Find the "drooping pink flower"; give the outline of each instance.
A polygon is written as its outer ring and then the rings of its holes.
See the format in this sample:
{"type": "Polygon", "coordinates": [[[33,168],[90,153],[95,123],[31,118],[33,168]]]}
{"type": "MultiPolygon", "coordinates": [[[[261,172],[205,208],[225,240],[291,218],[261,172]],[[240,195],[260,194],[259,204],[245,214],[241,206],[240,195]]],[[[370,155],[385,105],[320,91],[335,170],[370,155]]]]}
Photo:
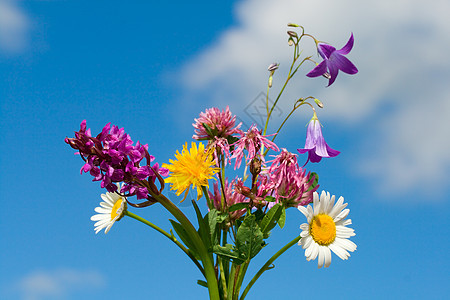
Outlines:
{"type": "Polygon", "coordinates": [[[234,134],[241,132],[240,127],[243,123],[239,123],[235,128],[236,116],[232,115],[230,111],[228,105],[225,110],[219,111],[221,110],[215,107],[208,109],[207,108],[205,112],[201,112],[198,119],[194,119],[195,123],[192,124],[195,129],[195,135],[193,135],[193,139],[200,140],[210,140],[216,137],[221,138],[226,138],[234,134]],[[211,132],[208,131],[203,124],[207,125],[211,130],[211,132]]]}
{"type": "Polygon", "coordinates": [[[260,156],[262,162],[264,162],[264,157],[258,154],[263,146],[274,151],[279,151],[279,149],[275,143],[267,139],[267,136],[261,135],[262,131],[257,129],[256,125],[252,125],[247,132],[240,133],[241,136],[238,141],[234,143],[234,149],[232,153],[231,159],[236,158],[235,169],[240,167],[242,160],[244,156],[244,150],[247,150],[248,154],[246,158],[247,162],[246,163],[250,162],[258,155],[260,156]]]}

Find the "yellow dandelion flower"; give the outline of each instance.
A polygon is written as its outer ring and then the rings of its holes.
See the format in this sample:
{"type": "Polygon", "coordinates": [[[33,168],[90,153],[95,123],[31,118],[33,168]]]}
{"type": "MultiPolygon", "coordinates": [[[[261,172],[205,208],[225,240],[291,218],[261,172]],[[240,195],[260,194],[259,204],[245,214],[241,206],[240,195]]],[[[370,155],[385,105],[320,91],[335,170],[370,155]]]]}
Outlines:
{"type": "Polygon", "coordinates": [[[214,160],[212,155],[213,147],[206,151],[205,150],[205,146],[200,142],[198,148],[197,147],[196,143],[192,142],[190,150],[188,150],[188,145],[186,142],[180,155],[178,149],[175,155],[176,160],[169,160],[170,164],[163,164],[162,167],[167,168],[170,172],[169,177],[165,179],[165,182],[171,184],[171,190],[176,190],[176,195],[178,196],[185,191],[183,202],[186,198],[191,184],[193,189],[197,187],[197,200],[201,198],[203,194],[202,191],[202,186],[208,186],[208,179],[210,179],[221,169],[214,167],[214,160]]]}

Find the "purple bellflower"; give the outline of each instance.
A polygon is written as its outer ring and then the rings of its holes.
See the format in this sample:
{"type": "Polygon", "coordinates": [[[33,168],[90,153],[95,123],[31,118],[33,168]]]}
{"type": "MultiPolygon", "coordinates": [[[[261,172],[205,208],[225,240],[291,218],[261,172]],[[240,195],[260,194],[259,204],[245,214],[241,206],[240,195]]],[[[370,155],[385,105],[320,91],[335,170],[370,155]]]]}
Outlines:
{"type": "Polygon", "coordinates": [[[351,74],[355,74],[359,71],[354,64],[344,56],[350,52],[353,47],[354,41],[353,33],[350,38],[346,45],[341,49],[337,50],[333,46],[321,43],[318,44],[318,51],[320,55],[324,60],[320,63],[312,70],[305,75],[311,77],[326,76],[329,80],[328,87],[334,82],[337,77],[339,70],[343,71],[344,73],[351,74]],[[326,73],[328,69],[329,74],[326,73]]]}
{"type": "Polygon", "coordinates": [[[309,161],[314,162],[312,163],[320,162],[323,157],[333,157],[337,156],[340,152],[329,147],[324,138],[322,134],[321,126],[319,121],[315,112],[308,125],[307,134],[305,145],[304,149],[296,149],[301,154],[308,152],[308,159],[305,165],[309,161]]]}

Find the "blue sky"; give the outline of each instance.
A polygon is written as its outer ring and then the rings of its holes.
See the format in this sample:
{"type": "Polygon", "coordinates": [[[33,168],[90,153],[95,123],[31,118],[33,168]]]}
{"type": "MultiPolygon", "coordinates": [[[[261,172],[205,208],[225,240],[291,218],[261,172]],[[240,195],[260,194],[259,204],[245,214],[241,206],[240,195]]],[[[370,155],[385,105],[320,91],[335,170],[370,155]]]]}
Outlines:
{"type": "MultiPolygon", "coordinates": [[[[95,133],[109,122],[125,128],[133,140],[149,144],[149,149],[159,162],[167,162],[193,134],[192,121],[205,108],[230,106],[231,110],[248,125],[253,122],[246,109],[265,89],[268,65],[276,61],[281,63],[270,96],[274,97],[285,77],[292,50],[286,44],[286,24],[293,21],[304,25],[307,31],[339,48],[345,44],[351,32],[355,35],[355,46],[349,57],[361,70],[357,76],[340,75],[333,86],[325,88],[326,80],[305,78],[308,69],[303,69],[287,90],[280,107],[281,111],[287,111],[295,97],[314,95],[323,101],[325,108],[318,112],[328,144],[343,152],[338,157],[307,165],[308,170],[319,172],[321,188],[348,200],[358,250],[345,262],[334,256],[330,268],[318,270],[316,262],[306,262],[301,247],[294,247],[277,260],[275,269],[264,274],[247,299],[263,299],[272,294],[284,299],[331,297],[339,299],[439,299],[449,293],[449,216],[450,134],[449,77],[450,25],[446,15],[450,8],[448,1],[436,1],[426,6],[418,0],[363,2],[350,0],[290,1],[246,1],[144,3],[137,1],[0,1],[0,128],[1,196],[0,223],[0,299],[104,299],[143,298],[152,299],[207,298],[207,291],[195,283],[200,274],[178,250],[161,236],[127,217],[115,225],[109,233],[95,235],[90,218],[104,191],[86,175],[79,175],[82,162],[64,142],[64,137],[72,135],[84,118],[95,133]]],[[[296,209],[288,210],[287,226],[273,233],[268,245],[251,266],[250,274],[278,249],[300,233],[299,226],[305,219],[296,209]]],[[[310,112],[303,111],[290,120],[276,142],[291,151],[303,146],[310,112]]],[[[135,211],[164,228],[169,230],[168,215],[160,206],[135,211]]],[[[183,202],[182,211],[191,216],[192,208],[183,202]]]]}

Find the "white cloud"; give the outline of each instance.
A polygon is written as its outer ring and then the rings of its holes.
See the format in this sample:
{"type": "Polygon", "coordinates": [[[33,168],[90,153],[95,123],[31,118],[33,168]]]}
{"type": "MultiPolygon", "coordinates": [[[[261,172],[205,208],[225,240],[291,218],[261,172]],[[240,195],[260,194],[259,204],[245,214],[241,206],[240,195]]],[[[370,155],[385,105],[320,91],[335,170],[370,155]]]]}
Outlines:
{"type": "Polygon", "coordinates": [[[22,51],[27,45],[28,40],[27,36],[30,24],[28,19],[15,0],[0,0],[0,51],[8,53],[16,53],[22,51]]]}
{"type": "MultiPolygon", "coordinates": [[[[450,78],[450,38],[450,20],[447,15],[450,10],[450,1],[437,0],[425,5],[420,0],[372,1],[340,0],[313,0],[309,1],[287,0],[278,1],[262,0],[239,1],[236,8],[236,25],[221,34],[217,41],[184,66],[181,81],[190,93],[210,91],[214,104],[229,103],[231,98],[237,100],[229,105],[235,110],[243,107],[264,89],[268,75],[266,68],[270,63],[278,60],[282,67],[274,79],[274,91],[282,84],[276,80],[282,80],[290,63],[292,49],[286,46],[287,36],[284,32],[287,22],[297,22],[304,26],[307,31],[339,48],[345,44],[351,32],[355,34],[355,47],[348,56],[358,67],[360,71],[356,77],[340,73],[334,86],[324,89],[327,80],[323,78],[310,79],[302,76],[314,66],[307,65],[289,87],[285,99],[314,94],[325,103],[326,109],[320,111],[320,118],[353,126],[362,126],[365,119],[369,118],[378,120],[375,128],[378,138],[373,148],[376,153],[369,160],[365,157],[356,162],[361,168],[362,173],[370,175],[387,191],[405,191],[410,188],[430,185],[447,187],[446,179],[449,175],[450,156],[448,150],[450,143],[448,131],[450,127],[450,91],[447,86],[450,78]],[[393,107],[392,111],[382,111],[383,107],[393,107]]],[[[374,139],[358,141],[362,144],[370,144],[374,139]]]]}
{"type": "Polygon", "coordinates": [[[19,293],[24,300],[53,299],[57,299],[66,298],[71,292],[92,288],[100,288],[105,286],[105,280],[102,274],[96,271],[90,270],[57,269],[52,271],[45,270],[35,271],[28,274],[21,279],[14,287],[16,292],[19,293]]]}

